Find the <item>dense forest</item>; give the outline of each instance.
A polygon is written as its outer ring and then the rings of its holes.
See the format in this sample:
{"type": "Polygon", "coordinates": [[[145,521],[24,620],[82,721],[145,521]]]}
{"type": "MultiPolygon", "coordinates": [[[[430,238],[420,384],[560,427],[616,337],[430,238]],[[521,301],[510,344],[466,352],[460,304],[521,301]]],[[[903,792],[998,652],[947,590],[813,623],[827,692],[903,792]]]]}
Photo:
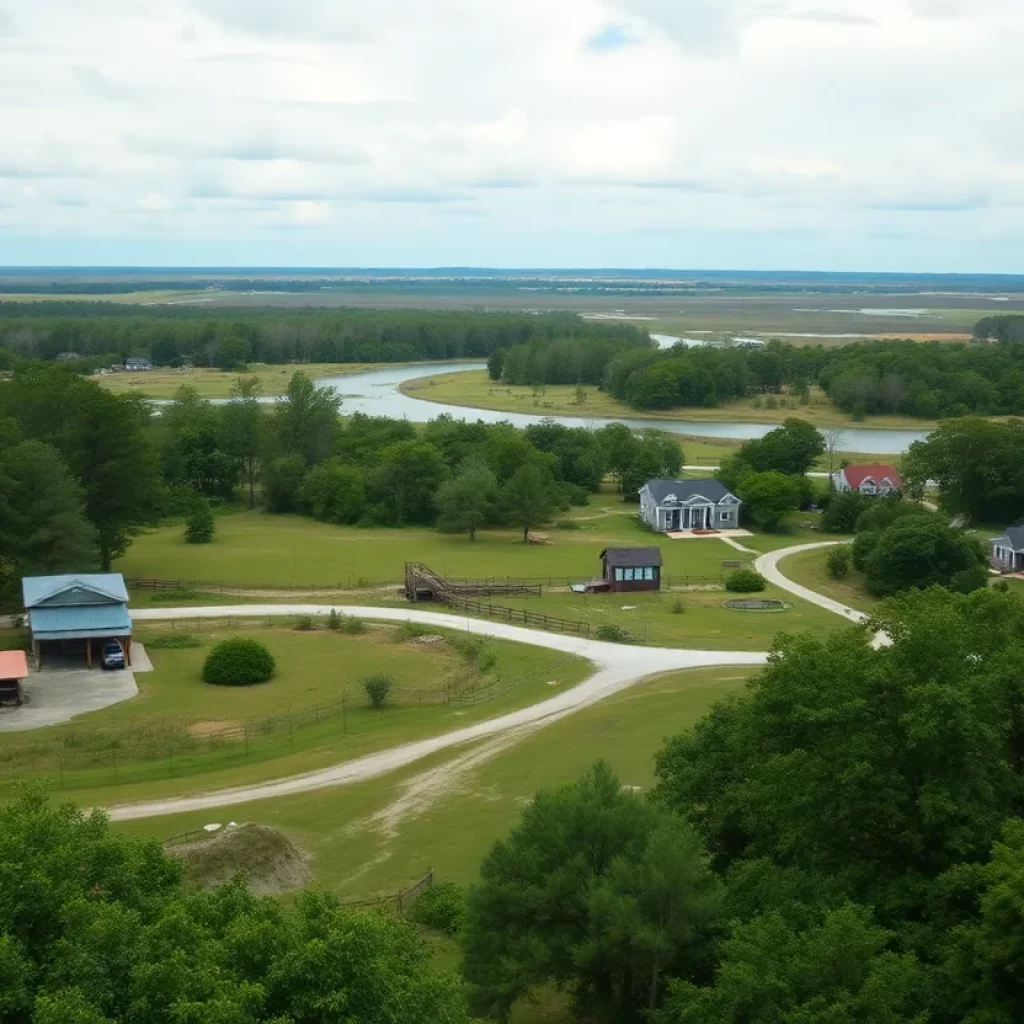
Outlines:
{"type": "Polygon", "coordinates": [[[776,341],[757,347],[689,347],[677,345],[667,351],[622,343],[595,346],[589,361],[574,363],[564,342],[539,340],[493,356],[488,367],[492,378],[514,384],[599,383],[610,395],[638,409],[711,406],[752,395],[788,393],[806,401],[811,385],[819,385],[838,408],[858,419],[874,414],[905,415],[931,419],[968,415],[1016,415],[1024,413],[1024,344],[923,343],[897,340],[861,342],[835,347],[796,346],[776,341]]]}
{"type": "Polygon", "coordinates": [[[16,358],[73,360],[74,368],[87,370],[135,356],[148,357],[157,366],[218,366],[227,370],[251,362],[282,363],[337,362],[393,362],[452,359],[486,359],[496,350],[543,340],[581,339],[601,344],[650,344],[646,332],[624,324],[593,324],[572,314],[538,314],[365,310],[215,310],[195,306],[151,306],[82,302],[0,303],[0,370],[16,358]]]}

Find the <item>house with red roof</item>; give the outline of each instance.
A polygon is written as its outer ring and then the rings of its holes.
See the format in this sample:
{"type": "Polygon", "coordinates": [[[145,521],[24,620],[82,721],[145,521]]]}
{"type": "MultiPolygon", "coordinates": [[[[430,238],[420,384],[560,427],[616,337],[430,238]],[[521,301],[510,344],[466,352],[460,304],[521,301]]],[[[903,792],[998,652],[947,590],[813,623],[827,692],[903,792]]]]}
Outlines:
{"type": "Polygon", "coordinates": [[[850,465],[833,474],[832,480],[835,491],[859,490],[862,494],[887,496],[901,493],[904,485],[901,475],[893,465],[869,464],[867,465],[850,465]]]}

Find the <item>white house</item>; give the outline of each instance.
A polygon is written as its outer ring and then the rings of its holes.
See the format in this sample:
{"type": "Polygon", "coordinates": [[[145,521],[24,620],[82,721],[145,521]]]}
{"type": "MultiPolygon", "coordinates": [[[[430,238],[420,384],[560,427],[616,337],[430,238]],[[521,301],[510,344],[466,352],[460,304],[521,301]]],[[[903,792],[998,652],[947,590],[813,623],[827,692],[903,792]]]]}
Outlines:
{"type": "Polygon", "coordinates": [[[692,530],[732,529],[738,527],[741,501],[715,478],[682,480],[654,479],[648,481],[640,491],[640,517],[656,531],[665,533],[692,530]]]}
{"type": "Polygon", "coordinates": [[[864,494],[885,496],[902,492],[904,484],[901,476],[894,466],[881,464],[870,465],[850,465],[833,474],[833,485],[836,491],[858,490],[864,494]]]}
{"type": "Polygon", "coordinates": [[[992,556],[992,562],[995,567],[1007,572],[1019,572],[1024,571],[1024,521],[1007,529],[1004,534],[991,540],[992,556]]]}

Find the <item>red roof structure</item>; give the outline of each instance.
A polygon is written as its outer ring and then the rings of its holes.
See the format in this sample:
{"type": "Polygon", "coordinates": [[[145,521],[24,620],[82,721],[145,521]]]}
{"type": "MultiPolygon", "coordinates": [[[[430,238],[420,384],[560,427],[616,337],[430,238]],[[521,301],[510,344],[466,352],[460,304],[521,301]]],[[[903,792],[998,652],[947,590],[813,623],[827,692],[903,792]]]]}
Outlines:
{"type": "Polygon", "coordinates": [[[846,466],[843,471],[847,482],[851,489],[860,489],[865,480],[872,479],[880,488],[886,478],[890,481],[892,487],[898,490],[903,490],[903,481],[901,476],[894,466],[882,464],[860,464],[846,466]]]}
{"type": "Polygon", "coordinates": [[[19,680],[28,677],[28,670],[26,656],[23,651],[0,651],[0,680],[19,680]]]}

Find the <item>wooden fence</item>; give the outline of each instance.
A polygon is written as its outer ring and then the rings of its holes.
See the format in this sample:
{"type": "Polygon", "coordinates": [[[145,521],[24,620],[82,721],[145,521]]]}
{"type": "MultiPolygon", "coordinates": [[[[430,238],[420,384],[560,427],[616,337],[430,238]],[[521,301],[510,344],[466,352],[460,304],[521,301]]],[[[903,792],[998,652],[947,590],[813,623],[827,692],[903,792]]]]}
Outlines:
{"type": "Polygon", "coordinates": [[[588,638],[592,635],[592,626],[588,623],[567,619],[527,610],[497,605],[450,593],[445,596],[445,603],[450,607],[466,611],[472,614],[484,616],[543,630],[565,633],[588,638]]]}
{"type": "Polygon", "coordinates": [[[362,900],[342,902],[342,906],[351,909],[367,909],[393,905],[399,914],[404,915],[423,891],[434,884],[434,874],[432,868],[420,879],[408,888],[387,894],[362,900]]]}

